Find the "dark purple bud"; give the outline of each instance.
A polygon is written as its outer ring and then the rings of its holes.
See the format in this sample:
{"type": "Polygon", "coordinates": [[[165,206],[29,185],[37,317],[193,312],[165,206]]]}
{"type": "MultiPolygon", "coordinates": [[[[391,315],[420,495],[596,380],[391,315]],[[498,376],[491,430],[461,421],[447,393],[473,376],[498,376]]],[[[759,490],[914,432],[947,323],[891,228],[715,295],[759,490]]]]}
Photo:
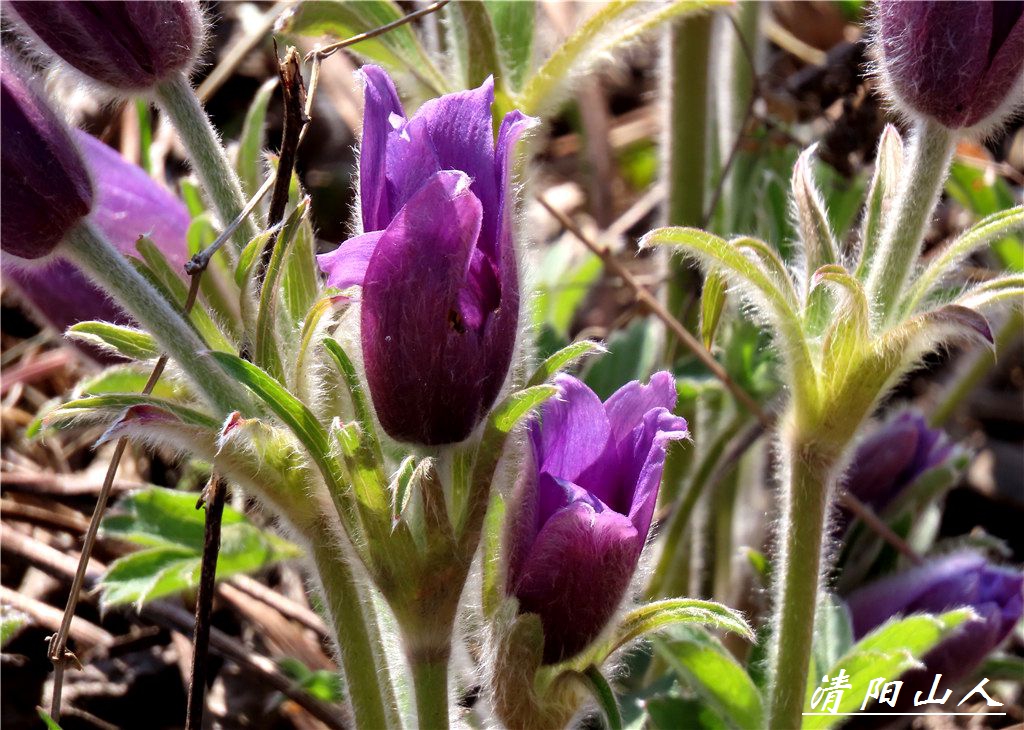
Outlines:
{"type": "Polygon", "coordinates": [[[988,0],[907,2],[903,0],[879,0],[877,30],[881,54],[881,71],[896,101],[905,110],[932,117],[948,128],[968,128],[984,123],[997,123],[1004,112],[1021,102],[1021,73],[1024,66],[1024,3],[1019,0],[992,1],[988,0]]]}
{"type": "Polygon", "coordinates": [[[942,430],[930,428],[922,414],[906,410],[885,423],[859,444],[845,478],[845,487],[854,496],[876,510],[881,510],[925,472],[941,465],[954,454],[956,447],[942,430]]]}
{"type": "Polygon", "coordinates": [[[91,78],[121,91],[141,91],[149,89],[180,71],[188,71],[200,49],[202,21],[195,1],[151,0],[144,2],[125,0],[38,2],[30,0],[15,0],[9,3],[24,26],[64,62],[91,78]]]}
{"type": "MultiPolygon", "coordinates": [[[[186,237],[189,220],[187,211],[181,202],[151,179],[141,168],[128,162],[114,150],[88,134],[75,130],[74,135],[94,181],[96,199],[91,219],[113,245],[126,255],[137,255],[135,244],[140,235],[149,237],[175,268],[181,270],[188,256],[186,237]]],[[[129,318],[106,293],[97,287],[74,265],[60,258],[35,266],[20,265],[15,258],[4,256],[3,277],[15,284],[22,298],[33,312],[60,332],[81,321],[94,320],[128,322],[129,318]]]]}
{"type": "Polygon", "coordinates": [[[906,572],[887,577],[854,592],[848,599],[855,635],[859,638],[893,617],[925,612],[936,614],[966,605],[977,613],[979,620],[966,623],[954,634],[937,646],[923,658],[925,669],[915,671],[904,677],[908,682],[925,679],[930,683],[934,674],[942,674],[944,681],[952,683],[967,675],[1008,636],[1024,613],[1024,575],[1019,570],[994,566],[979,554],[960,552],[941,557],[906,572]]]}
{"type": "Polygon", "coordinates": [[[32,85],[24,69],[19,68],[16,61],[4,52],[0,61],[0,215],[3,225],[0,247],[7,254],[24,259],[38,259],[48,256],[77,222],[90,212],[94,196],[86,168],[65,124],[32,85]]]}
{"type": "Polygon", "coordinates": [[[675,378],[668,372],[658,372],[646,387],[635,381],[623,386],[604,403],[582,382],[565,374],[557,379],[561,395],[547,402],[529,428],[533,459],[520,480],[506,523],[506,591],[518,599],[521,612],[539,614],[544,630],[544,662],[553,663],[574,657],[599,636],[622,602],[631,581],[648,534],[656,502],[668,442],[688,437],[685,420],[670,413],[676,402],[675,378]]]}
{"type": "Polygon", "coordinates": [[[518,328],[519,294],[512,219],[515,202],[509,182],[509,158],[519,136],[535,122],[515,110],[504,117],[495,145],[492,127],[493,79],[474,90],[450,94],[427,102],[408,120],[389,76],[377,66],[364,66],[365,106],[360,161],[360,201],[364,232],[318,259],[331,287],[362,286],[361,337],[364,365],[375,409],[384,431],[399,441],[431,445],[457,442],[467,437],[493,403],[505,379],[512,357],[518,328]]]}

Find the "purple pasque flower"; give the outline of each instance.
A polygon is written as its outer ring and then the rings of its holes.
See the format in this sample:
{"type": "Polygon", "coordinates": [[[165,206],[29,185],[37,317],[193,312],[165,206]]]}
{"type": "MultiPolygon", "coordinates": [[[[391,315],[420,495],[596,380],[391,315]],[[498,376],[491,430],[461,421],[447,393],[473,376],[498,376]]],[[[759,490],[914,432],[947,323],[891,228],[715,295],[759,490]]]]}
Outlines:
{"type": "Polygon", "coordinates": [[[942,430],[930,428],[925,418],[916,411],[905,411],[889,420],[861,442],[856,450],[845,478],[845,488],[854,496],[876,510],[882,510],[897,496],[926,472],[943,464],[956,452],[956,446],[942,430]]]}
{"type": "Polygon", "coordinates": [[[923,612],[938,613],[967,605],[977,613],[979,620],[966,623],[959,630],[936,647],[923,658],[925,668],[903,676],[909,684],[919,679],[931,681],[934,674],[942,674],[946,682],[954,682],[968,674],[1008,636],[1024,613],[1024,575],[1018,570],[996,566],[977,553],[965,551],[949,554],[902,573],[889,576],[856,591],[847,598],[855,635],[859,638],[893,617],[923,612]]]}
{"type": "Polygon", "coordinates": [[[58,2],[36,2],[32,0],[10,0],[8,4],[25,28],[65,62],[87,76],[119,91],[145,91],[179,72],[190,68],[201,47],[202,19],[195,0],[62,0],[58,2]]]}
{"type": "Polygon", "coordinates": [[[670,412],[676,401],[675,379],[669,372],[658,372],[646,386],[634,381],[622,387],[604,403],[582,382],[565,374],[557,377],[561,396],[544,404],[529,430],[532,460],[520,480],[506,523],[506,591],[518,599],[521,612],[539,614],[544,630],[544,662],[552,663],[572,658],[597,638],[618,608],[630,584],[651,525],[668,442],[688,437],[686,421],[670,412]]]}
{"type": "Polygon", "coordinates": [[[390,78],[382,68],[364,65],[365,107],[360,159],[360,205],[364,233],[351,238],[333,252],[318,257],[320,267],[328,274],[328,285],[340,288],[362,285],[361,338],[364,365],[373,403],[383,429],[396,440],[431,445],[450,443],[465,439],[492,405],[507,375],[517,336],[520,298],[513,235],[514,196],[510,190],[509,159],[517,140],[535,121],[514,110],[504,117],[495,143],[492,126],[493,78],[477,89],[450,94],[428,101],[408,120],[390,78]]]}
{"type": "Polygon", "coordinates": [[[0,218],[4,219],[0,247],[5,253],[28,261],[49,256],[70,230],[89,213],[93,203],[93,192],[88,173],[67,127],[33,85],[25,69],[5,50],[0,55],[0,218]]]}
{"type": "Polygon", "coordinates": [[[903,0],[879,0],[877,15],[877,33],[882,58],[880,68],[898,103],[907,110],[928,116],[953,129],[974,127],[1002,109],[1021,103],[1021,73],[1024,68],[1024,3],[1019,0],[996,1],[988,0],[907,2],[903,0]]]}
{"type": "MultiPolygon", "coordinates": [[[[135,244],[140,235],[148,236],[174,267],[180,269],[188,258],[186,237],[189,221],[187,210],[181,202],[149,177],[142,168],[128,162],[116,151],[85,132],[74,130],[73,135],[92,178],[96,200],[89,218],[112,244],[125,255],[137,255],[135,244]]],[[[127,322],[130,318],[106,293],[95,285],[73,264],[59,257],[41,264],[28,267],[6,254],[3,259],[4,279],[14,283],[22,299],[32,312],[61,332],[76,323],[89,320],[127,322]]],[[[4,225],[4,238],[9,229],[4,225]]]]}

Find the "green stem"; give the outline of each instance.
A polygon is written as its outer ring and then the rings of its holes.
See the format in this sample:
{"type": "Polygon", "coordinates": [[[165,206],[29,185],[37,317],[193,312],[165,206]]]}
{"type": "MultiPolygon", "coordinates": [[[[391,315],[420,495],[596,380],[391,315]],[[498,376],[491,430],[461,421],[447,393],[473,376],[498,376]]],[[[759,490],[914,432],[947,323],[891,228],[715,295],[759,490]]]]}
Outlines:
{"type": "Polygon", "coordinates": [[[446,730],[449,726],[448,675],[448,656],[446,654],[426,657],[409,657],[410,662],[417,709],[418,723],[420,730],[446,730]]]}
{"type": "Polygon", "coordinates": [[[869,299],[882,319],[880,324],[884,327],[892,323],[902,291],[919,255],[924,235],[947,175],[956,140],[954,132],[929,119],[919,119],[915,123],[911,142],[898,195],[883,231],[879,249],[873,259],[867,285],[869,299]]]}
{"type": "MultiPolygon", "coordinates": [[[[185,74],[177,74],[157,87],[156,96],[162,109],[166,113],[177,130],[189,154],[189,160],[224,225],[234,220],[241,212],[246,202],[238,179],[219,140],[218,136],[185,74]]],[[[250,219],[245,218],[232,237],[240,251],[256,234],[256,230],[250,219]]]]}
{"type": "Polygon", "coordinates": [[[961,403],[975,388],[996,363],[996,354],[1004,352],[1024,330],[1024,313],[1015,307],[995,335],[994,351],[983,349],[976,354],[966,367],[957,370],[952,381],[933,410],[929,419],[930,426],[934,428],[941,427],[952,415],[961,403]]]}
{"type": "Polygon", "coordinates": [[[777,568],[773,645],[771,667],[771,701],[768,728],[800,728],[804,704],[822,559],[822,548],[828,511],[828,503],[835,459],[823,453],[821,446],[810,439],[792,438],[784,444],[789,478],[784,502],[777,568]]]}
{"type": "Polygon", "coordinates": [[[85,220],[70,232],[62,244],[61,253],[77,264],[135,318],[157,341],[163,350],[173,358],[221,417],[235,410],[248,411],[250,400],[243,388],[229,377],[204,353],[208,348],[181,313],[166,300],[89,221],[85,220]]]}
{"type": "Polygon", "coordinates": [[[373,606],[363,587],[357,582],[347,558],[334,545],[332,536],[322,530],[311,542],[313,558],[325,598],[325,605],[333,624],[336,643],[356,724],[360,728],[402,728],[379,627],[373,606]]]}
{"type": "MultiPolygon", "coordinates": [[[[670,71],[668,76],[669,118],[664,138],[664,147],[667,151],[664,175],[667,187],[667,225],[698,227],[702,225],[704,212],[708,142],[710,44],[713,16],[708,14],[691,17],[677,23],[668,31],[668,59],[670,71]]],[[[666,293],[668,310],[679,317],[688,299],[698,287],[698,279],[694,270],[683,257],[674,257],[669,264],[670,270],[666,293]]],[[[675,337],[669,337],[667,354],[671,362],[678,342],[675,337]]]]}

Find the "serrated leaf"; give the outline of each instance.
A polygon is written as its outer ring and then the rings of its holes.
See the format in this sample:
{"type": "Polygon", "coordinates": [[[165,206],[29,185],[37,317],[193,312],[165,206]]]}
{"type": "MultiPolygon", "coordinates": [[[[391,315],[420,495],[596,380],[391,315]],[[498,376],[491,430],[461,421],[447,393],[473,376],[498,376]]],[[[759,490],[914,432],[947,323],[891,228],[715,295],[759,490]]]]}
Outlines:
{"type": "Polygon", "coordinates": [[[669,626],[680,624],[695,624],[708,628],[734,632],[751,641],[754,639],[754,634],[740,613],[713,601],[677,598],[653,602],[637,607],[626,614],[619,624],[610,653],[644,635],[661,630],[669,626]]]}
{"type": "Polygon", "coordinates": [[[236,170],[247,198],[256,193],[262,185],[265,174],[262,163],[262,153],[265,123],[269,103],[278,83],[278,78],[270,78],[257,91],[246,114],[239,140],[236,162],[236,170]]]}
{"type": "Polygon", "coordinates": [[[701,298],[700,328],[701,338],[706,349],[710,350],[726,303],[727,295],[727,282],[724,276],[719,272],[711,272],[705,278],[701,298]]]}
{"type": "Polygon", "coordinates": [[[87,321],[74,324],[66,331],[69,337],[93,344],[105,349],[112,350],[130,359],[143,361],[157,358],[160,354],[159,347],[151,335],[135,328],[98,321],[87,321]]]}
{"type": "Polygon", "coordinates": [[[600,343],[589,340],[581,340],[566,346],[547,358],[541,363],[527,382],[526,387],[530,387],[542,384],[553,378],[556,374],[578,361],[592,354],[607,352],[600,343]]]}
{"type": "Polygon", "coordinates": [[[721,644],[706,634],[691,629],[684,640],[668,641],[656,637],[652,642],[656,651],[678,674],[681,682],[716,710],[716,714],[731,727],[740,730],[761,727],[763,710],[761,697],[751,678],[721,644]]]}

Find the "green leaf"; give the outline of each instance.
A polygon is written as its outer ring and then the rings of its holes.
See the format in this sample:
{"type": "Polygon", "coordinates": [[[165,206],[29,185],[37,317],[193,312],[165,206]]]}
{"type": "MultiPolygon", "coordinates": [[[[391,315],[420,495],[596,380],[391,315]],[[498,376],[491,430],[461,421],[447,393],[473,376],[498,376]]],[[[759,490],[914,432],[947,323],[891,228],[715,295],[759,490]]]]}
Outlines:
{"type": "Polygon", "coordinates": [[[278,660],[278,666],[284,674],[292,679],[310,695],[324,702],[335,704],[343,703],[345,699],[344,683],[341,677],[336,671],[326,670],[311,670],[298,660],[291,657],[286,657],[278,660]]]}
{"type": "Polygon", "coordinates": [[[375,425],[373,409],[362,385],[359,374],[351,360],[338,342],[332,338],[328,337],[323,340],[324,346],[340,371],[349,394],[356,420],[378,463],[383,462],[380,444],[375,425]]]}
{"type": "Polygon", "coordinates": [[[234,274],[234,279],[239,288],[244,288],[247,284],[249,278],[252,273],[252,268],[258,256],[266,246],[267,242],[274,232],[273,230],[267,230],[259,233],[241,250],[234,274]]]}
{"type": "Polygon", "coordinates": [[[464,41],[464,48],[459,49],[464,55],[464,67],[466,75],[463,81],[466,88],[476,88],[490,75],[494,75],[496,97],[504,93],[504,76],[499,57],[499,50],[494,27],[491,18],[482,0],[461,0],[453,5],[464,31],[459,37],[464,41]]]}
{"type": "Polygon", "coordinates": [[[893,205],[902,175],[904,148],[902,139],[894,126],[886,125],[879,142],[874,174],[867,196],[860,235],[860,247],[855,276],[862,281],[866,280],[872,260],[880,242],[883,225],[893,205]]]}
{"type": "Polygon", "coordinates": [[[734,632],[753,642],[754,634],[740,613],[713,601],[677,598],[653,602],[637,607],[626,614],[619,624],[610,653],[644,635],[661,630],[669,626],[680,624],[695,624],[708,628],[734,632]]]}
{"type": "Polygon", "coordinates": [[[727,730],[728,726],[707,704],[695,699],[689,699],[673,695],[660,695],[644,701],[644,708],[649,721],[651,730],[679,730],[684,727],[688,730],[727,730]]]}
{"type": "Polygon", "coordinates": [[[801,241],[803,245],[807,276],[824,266],[835,263],[837,259],[837,248],[820,193],[814,180],[811,166],[816,146],[812,146],[804,151],[799,157],[793,171],[791,187],[801,241]]]}
{"type": "MultiPolygon", "coordinates": [[[[127,365],[123,366],[113,366],[102,371],[79,382],[75,389],[76,397],[105,395],[115,393],[141,393],[150,378],[151,369],[147,368],[143,369],[137,366],[127,365]]],[[[173,400],[186,397],[186,390],[176,383],[162,377],[157,382],[150,394],[155,397],[173,400]]]]}
{"type": "Polygon", "coordinates": [[[597,666],[591,665],[581,675],[582,681],[596,700],[604,715],[609,730],[622,730],[623,726],[621,714],[615,695],[608,681],[597,666]]]}
{"type": "Polygon", "coordinates": [[[584,251],[572,241],[562,240],[548,248],[538,271],[537,294],[533,302],[533,321],[539,329],[546,325],[559,335],[567,337],[577,311],[603,273],[603,264],[599,257],[588,251],[584,251]]]}
{"type": "Polygon", "coordinates": [[[270,78],[258,90],[247,112],[240,137],[236,163],[236,170],[247,198],[256,193],[261,186],[265,177],[265,172],[262,162],[262,154],[265,123],[269,102],[278,83],[278,78],[270,78]]]}
{"type": "Polygon", "coordinates": [[[282,298],[288,326],[284,332],[290,344],[295,344],[298,340],[302,325],[309,310],[317,300],[320,294],[319,278],[315,255],[316,247],[312,225],[308,216],[300,221],[291,243],[286,260],[282,283],[282,298]]]}
{"type": "Polygon", "coordinates": [[[52,718],[45,710],[40,707],[37,707],[37,712],[40,718],[44,723],[47,729],[48,730],[61,730],[61,726],[55,721],[52,718]]]}
{"type": "Polygon", "coordinates": [[[558,393],[558,387],[551,385],[544,384],[529,387],[511,394],[493,409],[488,423],[488,427],[506,436],[522,418],[558,393]]]}
{"type": "Polygon", "coordinates": [[[592,354],[605,352],[605,348],[599,343],[588,340],[582,340],[570,344],[547,358],[537,368],[527,383],[527,387],[543,384],[551,379],[558,373],[579,360],[592,354]]]}
{"type": "Polygon", "coordinates": [[[654,649],[675,671],[684,685],[689,687],[702,700],[715,709],[717,715],[731,727],[743,730],[762,726],[762,702],[761,697],[751,678],[721,644],[704,632],[692,629],[680,633],[685,639],[670,642],[659,638],[653,640],[654,649]]]}
{"type": "MultiPolygon", "coordinates": [[[[950,174],[946,184],[946,191],[966,208],[976,215],[982,217],[991,215],[1013,206],[1017,202],[1013,191],[1002,176],[988,174],[988,165],[973,165],[965,162],[955,161],[951,167],[950,174]]],[[[1024,271],[1024,242],[1019,235],[1008,235],[991,241],[991,249],[1005,269],[1019,272],[1024,271]]]]}
{"type": "MultiPolygon", "coordinates": [[[[205,512],[197,507],[195,494],[160,488],[151,488],[128,496],[103,520],[102,529],[104,535],[137,545],[143,548],[113,562],[100,581],[104,606],[132,603],[138,606],[160,597],[195,588],[198,584],[205,530],[205,512]]],[[[252,525],[244,515],[227,505],[223,513],[221,543],[217,567],[218,580],[242,572],[254,572],[279,561],[297,557],[302,553],[298,547],[287,541],[252,525]]]]}
{"type": "Polygon", "coordinates": [[[130,359],[143,361],[157,358],[160,354],[160,349],[152,336],[145,332],[134,328],[100,321],[87,321],[72,325],[66,334],[70,337],[99,346],[103,349],[111,350],[130,359]]]}
{"type": "Polygon", "coordinates": [[[821,600],[815,615],[815,629],[813,643],[814,661],[818,667],[830,667],[854,645],[851,615],[844,602],[831,594],[825,594],[821,600]]]}
{"type": "Polygon", "coordinates": [[[310,376],[308,370],[310,365],[308,356],[313,339],[323,318],[337,306],[350,300],[342,294],[320,298],[307,310],[299,336],[295,364],[295,392],[304,402],[309,402],[308,383],[310,376]]]}
{"type": "Polygon", "coordinates": [[[536,3],[532,0],[483,0],[493,23],[501,57],[508,74],[509,85],[514,88],[519,88],[530,69],[532,60],[533,40],[535,26],[534,22],[536,3]]]}
{"type": "Polygon", "coordinates": [[[701,298],[700,330],[703,343],[706,349],[711,349],[721,316],[726,303],[727,282],[724,276],[718,272],[711,272],[705,278],[701,298]]]}
{"type": "Polygon", "coordinates": [[[151,407],[167,413],[187,424],[218,430],[221,424],[218,420],[204,413],[169,400],[139,393],[112,393],[101,395],[81,398],[67,402],[46,416],[43,423],[48,427],[60,427],[58,423],[81,417],[91,411],[108,410],[122,410],[138,406],[151,407]]]}
{"type": "Polygon", "coordinates": [[[3,606],[0,610],[0,648],[5,647],[9,641],[13,639],[17,634],[29,621],[29,617],[7,606],[3,606]]]}
{"type": "Polygon", "coordinates": [[[501,542],[506,510],[505,502],[499,491],[495,490],[491,497],[491,502],[484,522],[482,541],[482,609],[486,618],[495,615],[503,598],[503,591],[501,577],[501,542]]]}
{"type": "MultiPolygon", "coordinates": [[[[340,40],[371,31],[400,19],[405,15],[397,4],[388,0],[361,0],[355,3],[348,0],[319,0],[297,4],[288,16],[281,20],[282,33],[304,36],[317,36],[328,35],[340,40]]],[[[410,23],[395,28],[381,35],[361,41],[349,47],[350,51],[380,64],[393,73],[408,75],[419,81],[426,96],[436,96],[447,91],[443,77],[418,40],[410,23]]]]}

